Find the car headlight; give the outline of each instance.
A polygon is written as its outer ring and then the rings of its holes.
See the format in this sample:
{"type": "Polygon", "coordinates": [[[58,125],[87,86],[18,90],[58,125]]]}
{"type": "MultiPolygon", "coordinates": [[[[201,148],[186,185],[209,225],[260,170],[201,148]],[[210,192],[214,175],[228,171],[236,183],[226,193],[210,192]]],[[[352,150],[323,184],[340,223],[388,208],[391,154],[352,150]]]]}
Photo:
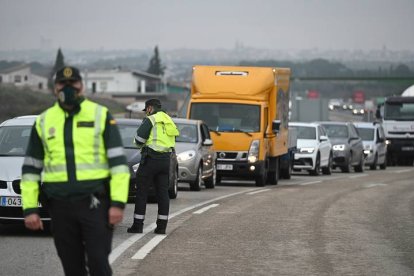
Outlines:
{"type": "Polygon", "coordinates": [[[192,159],[196,156],[196,152],[193,150],[189,150],[178,154],[177,157],[178,162],[182,162],[187,161],[192,159]]]}
{"type": "Polygon", "coordinates": [[[390,140],[386,140],[386,144],[388,145],[392,143],[391,142],[390,140]]]}
{"type": "Polygon", "coordinates": [[[300,148],[299,152],[302,153],[313,153],[315,149],[313,148],[300,148]]]}
{"type": "Polygon", "coordinates": [[[345,145],[344,144],[340,144],[338,145],[333,145],[332,149],[333,147],[333,150],[341,151],[344,151],[345,149],[345,145]]]}
{"type": "Polygon", "coordinates": [[[368,155],[369,154],[372,152],[369,150],[364,150],[364,154],[368,155]]]}
{"type": "Polygon", "coordinates": [[[259,152],[260,144],[259,140],[253,140],[251,143],[248,154],[248,162],[251,163],[255,163],[259,158],[259,152]]]}
{"type": "Polygon", "coordinates": [[[139,167],[140,163],[138,163],[132,166],[132,168],[134,173],[136,173],[139,167]]]}

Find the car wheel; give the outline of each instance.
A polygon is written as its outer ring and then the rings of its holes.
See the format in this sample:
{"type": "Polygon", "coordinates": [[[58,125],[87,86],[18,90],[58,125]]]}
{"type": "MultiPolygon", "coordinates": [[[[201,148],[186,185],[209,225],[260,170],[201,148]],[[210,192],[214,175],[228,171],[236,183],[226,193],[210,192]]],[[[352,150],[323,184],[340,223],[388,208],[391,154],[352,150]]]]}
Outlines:
{"type": "Polygon", "coordinates": [[[215,188],[217,176],[217,172],[215,164],[213,167],[213,172],[211,176],[205,180],[205,186],[207,189],[211,189],[215,188]]]}
{"type": "Polygon", "coordinates": [[[202,168],[200,164],[197,171],[197,175],[195,181],[191,182],[190,185],[190,190],[195,191],[199,191],[201,190],[202,178],[202,168]]]}
{"type": "Polygon", "coordinates": [[[332,153],[330,153],[329,158],[328,165],[327,167],[323,167],[322,169],[322,173],[325,175],[331,175],[332,171],[332,164],[333,160],[332,162],[333,156],[332,158],[332,153]]]}
{"type": "Polygon", "coordinates": [[[378,158],[378,156],[376,152],[373,163],[374,164],[370,165],[370,169],[372,170],[376,170],[377,166],[378,158]]]}
{"type": "Polygon", "coordinates": [[[387,157],[385,157],[384,160],[383,164],[382,164],[379,166],[381,170],[385,170],[387,166],[387,157]]]}
{"type": "Polygon", "coordinates": [[[365,154],[361,153],[360,160],[357,166],[354,167],[355,172],[364,172],[365,160],[364,155],[365,154]]]}
{"type": "Polygon", "coordinates": [[[341,171],[347,173],[349,173],[351,171],[352,163],[352,153],[350,153],[348,160],[346,165],[341,167],[341,171]]]}
{"type": "Polygon", "coordinates": [[[170,199],[174,199],[177,198],[178,192],[178,183],[177,170],[174,170],[173,177],[169,180],[173,182],[170,184],[170,188],[168,192],[169,192],[169,197],[170,199]]]}
{"type": "Polygon", "coordinates": [[[310,175],[316,176],[320,174],[321,167],[320,166],[320,154],[318,153],[316,158],[315,165],[314,169],[309,171],[310,175]]]}

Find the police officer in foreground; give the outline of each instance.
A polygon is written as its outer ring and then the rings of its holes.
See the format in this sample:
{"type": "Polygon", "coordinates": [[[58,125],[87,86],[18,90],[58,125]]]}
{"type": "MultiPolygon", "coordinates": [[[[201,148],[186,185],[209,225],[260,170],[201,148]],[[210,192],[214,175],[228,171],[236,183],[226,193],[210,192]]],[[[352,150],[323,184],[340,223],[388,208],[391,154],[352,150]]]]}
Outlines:
{"type": "Polygon", "coordinates": [[[145,217],[148,189],[150,185],[154,185],[158,203],[158,214],[156,222],[157,226],[154,233],[159,234],[165,234],[168,221],[169,209],[169,195],[168,191],[169,187],[170,158],[175,154],[174,148],[175,146],[175,137],[179,135],[179,131],[170,117],[161,108],[161,102],[157,99],[151,99],[146,101],[144,110],[147,116],[138,129],[134,141],[137,146],[141,149],[141,161],[136,175],[137,183],[137,187],[133,225],[127,229],[128,233],[143,233],[143,224],[145,217]]]}
{"type": "Polygon", "coordinates": [[[106,108],[84,98],[82,79],[78,69],[73,67],[64,67],[56,73],[54,92],[58,99],[56,103],[40,115],[33,126],[27,151],[22,170],[21,190],[26,227],[32,230],[43,230],[43,224],[39,216],[38,199],[48,208],[52,222],[51,229],[57,251],[62,263],[65,275],[105,275],[113,274],[108,259],[111,249],[113,226],[122,221],[124,207],[127,200],[129,180],[130,176],[125,157],[119,132],[115,121],[106,108]]]}

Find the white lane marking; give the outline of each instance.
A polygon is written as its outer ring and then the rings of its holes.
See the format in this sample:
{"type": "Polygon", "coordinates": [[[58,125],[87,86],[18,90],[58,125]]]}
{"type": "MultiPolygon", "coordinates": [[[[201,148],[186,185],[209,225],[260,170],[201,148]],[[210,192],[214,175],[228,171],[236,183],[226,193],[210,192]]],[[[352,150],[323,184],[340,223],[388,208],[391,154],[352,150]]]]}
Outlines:
{"type": "Polygon", "coordinates": [[[212,204],[210,205],[209,205],[194,212],[192,213],[195,214],[200,214],[212,208],[219,206],[219,204],[212,204]]]}
{"type": "Polygon", "coordinates": [[[141,260],[145,258],[165,237],[166,239],[166,235],[158,235],[152,239],[133,255],[131,259],[136,259],[141,260]]]}
{"type": "Polygon", "coordinates": [[[263,192],[268,191],[271,189],[262,189],[257,191],[246,193],[247,195],[251,195],[263,192]]]}
{"type": "Polygon", "coordinates": [[[368,176],[368,174],[359,174],[355,175],[349,176],[350,179],[358,178],[361,177],[368,176]]]}
{"type": "Polygon", "coordinates": [[[381,183],[369,183],[371,184],[366,184],[362,186],[365,188],[370,188],[378,186],[387,186],[387,184],[381,183]]]}
{"type": "Polygon", "coordinates": [[[314,181],[302,183],[299,185],[309,185],[323,182],[320,180],[318,181],[314,181]]]}
{"type": "MultiPolygon", "coordinates": [[[[144,229],[142,234],[135,234],[128,238],[115,248],[112,251],[109,257],[109,261],[111,265],[119,256],[120,256],[131,246],[149,232],[153,231],[155,229],[156,225],[154,222],[144,229]]],[[[241,194],[246,193],[246,191],[242,191],[234,193],[215,198],[196,204],[180,210],[174,213],[169,215],[170,219],[190,210],[194,209],[213,202],[241,194]]],[[[257,188],[247,190],[247,192],[257,190],[257,188]]]]}
{"type": "Polygon", "coordinates": [[[411,169],[405,169],[401,170],[391,171],[394,173],[400,173],[409,172],[413,170],[411,169]]]}

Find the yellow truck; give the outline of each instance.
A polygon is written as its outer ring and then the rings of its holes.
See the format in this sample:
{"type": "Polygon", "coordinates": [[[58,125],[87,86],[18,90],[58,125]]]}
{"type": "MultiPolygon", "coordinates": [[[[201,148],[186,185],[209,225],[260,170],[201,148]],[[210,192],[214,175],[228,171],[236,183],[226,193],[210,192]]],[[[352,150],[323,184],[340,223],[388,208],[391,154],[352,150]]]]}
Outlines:
{"type": "Polygon", "coordinates": [[[295,143],[296,139],[289,139],[288,119],[289,107],[290,68],[277,68],[226,66],[194,66],[193,71],[191,89],[191,97],[188,104],[187,113],[187,118],[202,120],[208,125],[217,155],[217,171],[216,182],[220,182],[222,177],[245,178],[254,179],[257,186],[263,186],[267,183],[276,185],[280,176],[286,178],[290,178],[295,143]]]}

